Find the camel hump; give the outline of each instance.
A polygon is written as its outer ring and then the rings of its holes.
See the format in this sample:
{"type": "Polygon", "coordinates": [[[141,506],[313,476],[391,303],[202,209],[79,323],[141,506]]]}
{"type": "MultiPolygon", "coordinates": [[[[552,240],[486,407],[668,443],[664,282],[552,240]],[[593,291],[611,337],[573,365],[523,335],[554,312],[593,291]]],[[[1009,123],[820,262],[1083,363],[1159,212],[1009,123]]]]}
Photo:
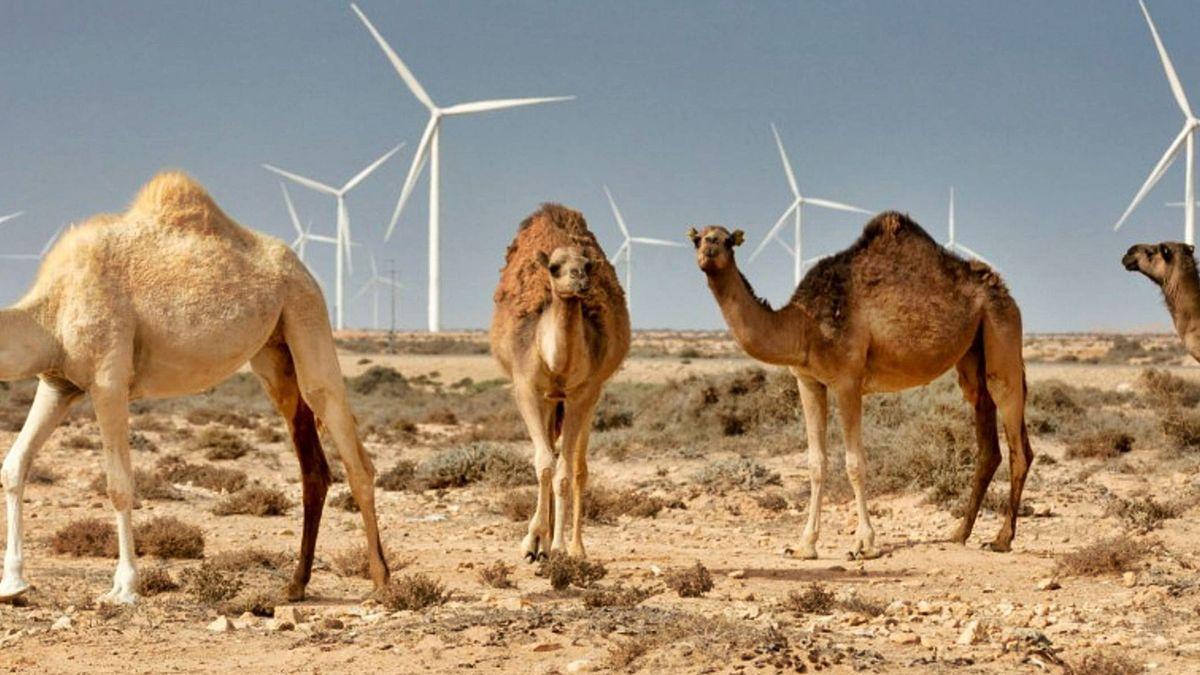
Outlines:
{"type": "Polygon", "coordinates": [[[888,235],[895,236],[905,232],[917,231],[926,234],[922,228],[906,214],[895,211],[885,211],[872,218],[863,228],[863,237],[868,240],[881,235],[888,235]]]}
{"type": "Polygon", "coordinates": [[[233,224],[220,209],[204,187],[197,181],[181,171],[166,171],[156,175],[140,189],[129,208],[129,215],[150,218],[163,226],[208,230],[226,230],[233,224]]]}

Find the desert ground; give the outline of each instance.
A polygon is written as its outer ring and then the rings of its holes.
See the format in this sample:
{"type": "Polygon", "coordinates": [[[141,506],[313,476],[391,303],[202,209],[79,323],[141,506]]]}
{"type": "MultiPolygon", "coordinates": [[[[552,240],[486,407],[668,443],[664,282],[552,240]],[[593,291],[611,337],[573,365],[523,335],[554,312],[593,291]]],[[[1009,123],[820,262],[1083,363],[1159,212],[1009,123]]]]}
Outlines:
{"type": "MultiPolygon", "coordinates": [[[[970,413],[949,375],[920,390],[869,398],[865,427],[873,519],[884,556],[867,561],[846,559],[855,522],[836,418],[830,424],[830,476],[817,561],[791,556],[804,524],[809,484],[803,423],[791,377],[743,358],[724,332],[638,332],[630,359],[607,390],[593,431],[586,533],[587,563],[557,558],[538,564],[523,563],[518,548],[532,502],[530,447],[481,332],[442,335],[342,333],[342,360],[362,432],[378,472],[377,504],[394,576],[389,592],[376,596],[365,576],[360,519],[343,481],[330,489],[308,600],[290,606],[278,596],[291,571],[300,531],[298,470],[282,425],[250,375],[244,373],[201,397],[135,404],[133,417],[143,598],[132,609],[96,605],[113,572],[111,511],[103,494],[101,449],[91,409],[82,404],[37,457],[26,498],[27,575],[35,588],[11,605],[0,605],[0,669],[12,671],[471,672],[962,672],[1177,673],[1200,671],[1200,409],[1200,371],[1170,335],[1040,335],[1027,338],[1030,431],[1036,455],[1012,553],[981,551],[998,529],[1008,472],[1002,464],[969,544],[948,544],[968,483],[975,443],[970,413]]],[[[10,445],[30,403],[33,384],[0,385],[0,445],[10,445]]],[[[336,450],[325,444],[337,475],[336,450]]]]}

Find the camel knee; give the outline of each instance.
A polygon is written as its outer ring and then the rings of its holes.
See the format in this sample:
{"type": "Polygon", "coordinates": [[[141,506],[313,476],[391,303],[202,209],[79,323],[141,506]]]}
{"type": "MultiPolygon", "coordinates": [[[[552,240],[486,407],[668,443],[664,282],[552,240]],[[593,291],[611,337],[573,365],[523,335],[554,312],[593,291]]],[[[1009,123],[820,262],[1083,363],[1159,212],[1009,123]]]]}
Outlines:
{"type": "Polygon", "coordinates": [[[108,481],[107,494],[114,509],[118,511],[126,511],[132,508],[133,502],[133,492],[131,483],[128,479],[122,480],[114,480],[111,476],[108,481]]]}
{"type": "Polygon", "coordinates": [[[14,457],[10,455],[5,461],[0,469],[0,483],[7,494],[12,494],[18,492],[23,486],[25,472],[19,461],[13,461],[14,457]]]}

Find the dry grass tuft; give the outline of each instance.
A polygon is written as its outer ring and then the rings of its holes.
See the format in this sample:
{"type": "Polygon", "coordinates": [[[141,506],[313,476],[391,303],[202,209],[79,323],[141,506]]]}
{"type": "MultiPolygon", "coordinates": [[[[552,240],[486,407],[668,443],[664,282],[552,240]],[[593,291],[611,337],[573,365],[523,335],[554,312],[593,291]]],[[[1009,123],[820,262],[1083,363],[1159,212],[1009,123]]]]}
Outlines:
{"type": "MultiPolygon", "coordinates": [[[[139,499],[171,501],[184,500],[184,495],[160,474],[150,472],[140,469],[135,469],[133,477],[135,496],[139,499]]],[[[103,472],[99,472],[94,477],[90,484],[91,491],[104,496],[107,492],[107,475],[103,472]]]]}
{"type": "Polygon", "coordinates": [[[447,602],[452,595],[442,583],[424,574],[417,573],[402,576],[389,582],[388,586],[376,594],[380,602],[391,611],[399,611],[403,610],[418,611],[447,602]]]}
{"type": "Polygon", "coordinates": [[[447,426],[454,426],[458,425],[458,419],[453,411],[445,407],[431,409],[424,415],[423,422],[427,424],[433,424],[447,426]]]}
{"type": "Polygon", "coordinates": [[[209,557],[205,562],[211,567],[220,571],[233,572],[241,572],[257,568],[278,571],[284,571],[291,563],[293,558],[289,553],[270,551],[260,548],[248,548],[235,551],[222,552],[209,557]]]}
{"type": "Polygon", "coordinates": [[[553,589],[561,591],[572,585],[582,588],[587,588],[608,574],[607,570],[601,563],[589,561],[583,558],[574,557],[561,553],[553,553],[540,562],[536,575],[543,578],[548,578],[553,589]]]}
{"type": "Polygon", "coordinates": [[[178,590],[179,584],[174,581],[166,567],[158,566],[145,569],[139,571],[137,593],[142,596],[151,597],[163,593],[178,590]]]}
{"type": "Polygon", "coordinates": [[[1079,576],[1097,576],[1128,571],[1149,552],[1153,546],[1148,542],[1136,540],[1127,535],[1119,535],[1114,537],[1101,540],[1060,556],[1057,565],[1060,572],[1079,576]]]}
{"type": "MultiPolygon", "coordinates": [[[[636,518],[654,518],[667,505],[662,499],[631,489],[616,490],[599,483],[594,483],[588,487],[584,494],[583,509],[585,520],[590,523],[610,525],[616,523],[621,516],[628,516],[636,518]]],[[[537,495],[537,488],[523,488],[504,491],[494,503],[493,509],[513,522],[526,521],[531,518],[536,507],[537,495]]]]}
{"type": "Polygon", "coordinates": [[[477,575],[481,584],[494,588],[501,589],[508,589],[517,587],[515,583],[511,578],[511,575],[515,568],[511,565],[507,564],[502,561],[496,561],[491,564],[480,568],[477,575]]]}
{"type": "MultiPolygon", "coordinates": [[[[370,577],[367,548],[364,543],[360,545],[340,550],[332,556],[330,561],[334,572],[343,577],[369,579],[370,577]]],[[[403,558],[393,551],[385,546],[384,551],[384,556],[390,571],[395,572],[405,568],[412,563],[412,558],[403,558]]]]}
{"type": "Polygon", "coordinates": [[[351,491],[347,489],[339,492],[328,500],[328,504],[343,511],[355,513],[359,511],[359,506],[351,491]]]}
{"type": "Polygon", "coordinates": [[[252,485],[224,498],[213,507],[213,514],[221,516],[230,515],[277,516],[285,515],[292,504],[281,490],[259,485],[252,485]]]}
{"type": "Polygon", "coordinates": [[[681,597],[701,597],[713,589],[714,583],[711,575],[705,566],[698,561],[693,567],[676,570],[667,573],[664,579],[666,586],[677,593],[681,597]]]}
{"type": "Polygon", "coordinates": [[[117,557],[117,542],[114,524],[94,517],[82,520],[71,522],[56,532],[52,540],[52,548],[56,553],[78,557],[104,557],[113,558],[117,557]]]}
{"type": "Polygon", "coordinates": [[[1196,407],[1200,402],[1200,386],[1188,380],[1161,369],[1150,368],[1145,370],[1140,374],[1139,383],[1150,401],[1155,407],[1168,406],[1180,406],[1190,408],[1196,407]]]}
{"type": "Polygon", "coordinates": [[[1132,451],[1135,438],[1127,433],[1113,429],[1106,429],[1099,431],[1093,432],[1074,438],[1067,443],[1066,454],[1067,459],[1086,458],[1109,459],[1132,451]]]}
{"type": "Polygon", "coordinates": [[[835,609],[837,602],[834,593],[826,589],[822,584],[812,583],[804,590],[799,592],[794,590],[790,591],[782,606],[787,610],[800,614],[829,614],[835,609]]]}
{"type": "Polygon", "coordinates": [[[1122,519],[1133,529],[1140,533],[1146,533],[1158,528],[1164,520],[1179,518],[1187,508],[1187,503],[1180,501],[1161,503],[1148,496],[1135,499],[1114,498],[1106,508],[1106,515],[1112,515],[1122,519]]]}
{"type": "Polygon", "coordinates": [[[234,460],[242,457],[252,451],[253,447],[238,434],[217,426],[207,426],[187,445],[190,450],[203,452],[206,458],[212,461],[234,460]]]}
{"type": "Polygon", "coordinates": [[[157,464],[157,470],[164,479],[174,484],[188,484],[218,492],[233,493],[245,487],[247,480],[246,474],[239,470],[208,465],[196,465],[188,463],[178,457],[165,457],[157,464]]]}
{"type": "Polygon", "coordinates": [[[400,460],[391,469],[378,475],[376,481],[376,486],[387,491],[408,491],[420,489],[418,483],[415,479],[417,463],[409,460],[400,460]]]}
{"type": "Polygon", "coordinates": [[[656,593],[653,589],[637,587],[626,587],[619,584],[614,587],[605,589],[588,589],[583,596],[583,602],[585,607],[593,609],[597,608],[614,607],[626,608],[636,606],[656,593]]]}
{"type": "Polygon", "coordinates": [[[416,479],[424,489],[437,489],[463,487],[476,483],[484,482],[503,487],[534,484],[537,480],[532,465],[524,455],[504,446],[481,443],[444,451],[423,462],[417,469],[416,479]]]}
{"type": "Polygon", "coordinates": [[[247,430],[255,427],[254,423],[246,416],[238,413],[209,407],[190,409],[185,417],[190,424],[198,426],[217,425],[247,430]]]}
{"type": "Polygon", "coordinates": [[[134,527],[134,535],[138,554],[154,555],[163,558],[199,559],[204,555],[204,537],[200,528],[183,522],[171,516],[159,516],[134,527]]]}
{"type": "Polygon", "coordinates": [[[42,485],[54,485],[61,477],[57,472],[39,463],[33,463],[30,467],[27,474],[27,479],[30,483],[42,485]]]}
{"type": "Polygon", "coordinates": [[[525,521],[530,519],[536,507],[537,495],[537,488],[504,490],[494,504],[494,509],[511,521],[516,522],[525,521]]]}
{"type": "Polygon", "coordinates": [[[769,469],[756,459],[745,457],[739,457],[712,461],[694,474],[693,480],[710,492],[719,493],[735,489],[751,491],[758,490],[770,485],[781,485],[781,479],[779,473],[769,469]]]}
{"type": "Polygon", "coordinates": [[[218,569],[206,561],[198,566],[186,569],[182,572],[181,576],[185,590],[197,601],[205,604],[214,605],[230,600],[238,594],[244,585],[241,579],[234,573],[228,570],[218,569]]]}
{"type": "Polygon", "coordinates": [[[776,512],[785,511],[788,507],[788,503],[785,497],[775,491],[770,491],[754,497],[759,507],[769,511],[776,512]]]}
{"type": "Polygon", "coordinates": [[[1069,675],[1137,675],[1145,671],[1141,663],[1123,654],[1114,652],[1107,652],[1096,650],[1084,655],[1076,664],[1066,666],[1063,671],[1069,675]]]}

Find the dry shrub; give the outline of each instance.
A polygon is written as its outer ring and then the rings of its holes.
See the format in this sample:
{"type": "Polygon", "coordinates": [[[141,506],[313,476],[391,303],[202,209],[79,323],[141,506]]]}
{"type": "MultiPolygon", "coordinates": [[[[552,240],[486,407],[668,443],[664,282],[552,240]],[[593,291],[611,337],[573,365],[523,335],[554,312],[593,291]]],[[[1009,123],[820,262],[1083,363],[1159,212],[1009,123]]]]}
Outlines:
{"type": "MultiPolygon", "coordinates": [[[[370,575],[367,549],[364,543],[336,552],[331,559],[331,565],[335,573],[343,577],[369,579],[370,575]]],[[[395,572],[405,568],[412,562],[411,558],[407,559],[401,557],[385,545],[384,556],[390,571],[395,572]]]]}
{"type": "Polygon", "coordinates": [[[491,564],[480,568],[477,575],[481,584],[494,588],[501,589],[515,588],[516,584],[511,578],[514,567],[502,561],[496,561],[491,564]]]}
{"type": "Polygon", "coordinates": [[[213,507],[213,514],[221,516],[230,515],[277,516],[285,515],[292,504],[281,490],[259,485],[252,485],[224,498],[213,507]]]}
{"type": "Polygon", "coordinates": [[[1164,434],[1171,443],[1175,452],[1192,452],[1200,450],[1200,414],[1193,410],[1171,405],[1158,411],[1162,430],[1164,434]]]}
{"type": "Polygon", "coordinates": [[[355,498],[350,490],[343,490],[329,499],[329,505],[344,511],[354,513],[359,512],[359,507],[355,498]]]}
{"type": "Polygon", "coordinates": [[[135,432],[144,432],[165,433],[174,430],[174,425],[169,418],[149,413],[132,416],[130,423],[131,429],[135,432]]]}
{"type": "Polygon", "coordinates": [[[185,417],[189,423],[198,426],[204,426],[212,424],[246,430],[254,428],[255,424],[246,416],[235,412],[219,410],[213,408],[203,407],[189,410],[185,417]]]}
{"type": "Polygon", "coordinates": [[[429,607],[444,604],[452,595],[442,583],[424,574],[417,573],[403,576],[390,582],[385,588],[378,591],[376,595],[380,602],[391,611],[399,611],[404,610],[419,611],[429,607]]]}
{"type": "Polygon", "coordinates": [[[134,535],[138,554],[156,555],[161,558],[173,558],[196,559],[203,557],[204,547],[204,537],[200,528],[183,522],[171,516],[159,516],[135,527],[134,535]]]}
{"type": "Polygon", "coordinates": [[[830,614],[835,608],[837,603],[834,593],[826,589],[822,584],[812,583],[803,592],[790,591],[782,606],[787,610],[800,614],[830,614]]]}
{"type": "Polygon", "coordinates": [[[280,443],[286,440],[285,434],[272,424],[255,428],[253,435],[254,439],[260,443],[267,444],[280,443]]]}
{"type": "Polygon", "coordinates": [[[536,575],[543,578],[548,578],[553,589],[561,591],[572,585],[582,588],[587,588],[607,574],[607,570],[601,563],[589,561],[583,558],[570,556],[559,552],[552,552],[550,556],[541,560],[536,575]]]}
{"type": "Polygon", "coordinates": [[[207,459],[214,461],[233,460],[241,458],[254,449],[238,434],[217,426],[210,426],[204,428],[188,445],[189,449],[196,451],[202,451],[207,459]]]}
{"type": "Polygon", "coordinates": [[[754,497],[756,502],[761,508],[769,511],[778,512],[788,509],[788,502],[782,495],[774,491],[770,491],[754,497]]]}
{"type": "Polygon", "coordinates": [[[492,444],[482,443],[444,451],[430,458],[418,466],[416,479],[425,489],[437,489],[461,487],[480,482],[506,487],[537,483],[531,462],[523,455],[509,448],[492,444]]]}
{"type": "Polygon", "coordinates": [[[857,595],[854,595],[846,599],[837,601],[837,607],[843,611],[855,613],[870,617],[875,617],[880,616],[886,611],[886,604],[872,599],[862,597],[857,595]]]}
{"type": "Polygon", "coordinates": [[[370,395],[388,398],[393,397],[402,397],[411,391],[411,386],[405,377],[393,368],[375,365],[360,375],[349,380],[350,389],[355,393],[366,396],[370,395]]]}
{"type": "Polygon", "coordinates": [[[158,474],[171,483],[180,484],[188,484],[218,492],[232,493],[242,489],[247,484],[247,476],[243,471],[210,465],[197,465],[188,463],[177,457],[164,457],[157,465],[158,474]]]}
{"type": "Polygon", "coordinates": [[[1139,378],[1139,382],[1147,397],[1154,406],[1180,406],[1188,408],[1192,408],[1200,404],[1200,385],[1160,369],[1150,368],[1142,371],[1139,378]]]}
{"type": "Polygon", "coordinates": [[[458,419],[454,412],[448,408],[442,407],[430,410],[424,415],[423,422],[427,424],[433,424],[447,426],[456,426],[458,423],[458,419]]]}
{"type": "MultiPolygon", "coordinates": [[[[629,516],[635,518],[654,518],[666,505],[663,499],[631,489],[613,489],[601,484],[594,484],[585,489],[583,503],[583,514],[586,521],[590,523],[612,525],[622,516],[629,516]]],[[[523,488],[504,491],[494,505],[494,509],[514,522],[530,520],[535,510],[537,499],[537,488],[523,488]]]]}
{"type": "Polygon", "coordinates": [[[42,485],[53,485],[60,479],[60,475],[53,470],[39,463],[35,463],[30,466],[27,475],[27,479],[30,483],[42,485]]]}
{"type": "Polygon", "coordinates": [[[230,600],[240,592],[244,584],[237,574],[228,570],[216,568],[207,561],[196,567],[186,569],[180,574],[185,589],[193,598],[202,603],[213,605],[230,600]]]}
{"type": "Polygon", "coordinates": [[[1064,672],[1068,675],[1137,675],[1145,671],[1141,663],[1121,653],[1096,650],[1086,654],[1075,664],[1069,664],[1064,667],[1064,672]]]}
{"type": "MultiPolygon", "coordinates": [[[[139,499],[174,501],[184,500],[184,494],[176,488],[159,474],[150,472],[140,469],[134,469],[133,479],[135,496],[139,499]]],[[[107,477],[104,471],[96,474],[90,484],[91,490],[100,495],[107,495],[107,477]]]]}
{"type": "Polygon", "coordinates": [[[95,434],[75,433],[66,437],[60,442],[60,446],[64,448],[90,450],[98,450],[102,446],[101,442],[95,434]]]}
{"type": "Polygon", "coordinates": [[[495,509],[510,520],[516,522],[529,520],[534,512],[537,500],[537,488],[524,488],[504,491],[495,504],[495,509]]]}
{"type": "Polygon", "coordinates": [[[162,593],[178,590],[179,584],[173,580],[166,567],[158,566],[139,571],[137,593],[142,596],[151,597],[162,593]]]}
{"type": "Polygon", "coordinates": [[[247,612],[260,617],[272,617],[276,606],[286,604],[287,600],[282,590],[276,584],[266,589],[256,589],[243,593],[239,592],[231,599],[223,603],[221,607],[223,613],[233,615],[240,615],[247,612]]]}
{"type": "Polygon", "coordinates": [[[1060,556],[1057,565],[1060,572],[1080,576],[1097,576],[1113,573],[1121,573],[1129,570],[1149,552],[1153,546],[1148,542],[1136,540],[1127,535],[1119,535],[1114,537],[1101,540],[1060,556]]]}
{"type": "Polygon", "coordinates": [[[81,557],[103,557],[116,558],[118,553],[116,534],[114,525],[107,521],[95,518],[73,521],[57,531],[52,540],[52,548],[56,553],[81,557]]]}
{"type": "Polygon", "coordinates": [[[698,562],[692,567],[674,570],[667,573],[664,578],[666,586],[677,593],[681,597],[700,597],[712,590],[714,586],[712,576],[702,563],[698,562]]]}
{"type": "Polygon", "coordinates": [[[739,457],[712,461],[703,467],[693,475],[693,481],[701,485],[710,492],[719,493],[736,489],[751,491],[758,490],[770,485],[781,485],[780,475],[753,458],[739,457]]]}
{"type": "Polygon", "coordinates": [[[378,475],[376,481],[376,486],[387,491],[407,491],[420,489],[415,477],[416,473],[416,463],[409,460],[399,460],[391,469],[378,475]]]}
{"type": "Polygon", "coordinates": [[[1148,496],[1131,500],[1118,497],[1113,499],[1106,508],[1106,515],[1113,515],[1125,521],[1128,526],[1140,533],[1146,533],[1158,528],[1164,520],[1179,518],[1187,508],[1188,504],[1181,501],[1161,503],[1148,496]]]}
{"type": "Polygon", "coordinates": [[[605,589],[588,589],[583,596],[584,607],[591,608],[619,607],[623,608],[634,607],[655,594],[655,590],[633,586],[627,587],[619,584],[614,587],[605,589]]]}
{"type": "Polygon", "coordinates": [[[270,551],[256,547],[239,550],[222,552],[211,556],[205,561],[209,566],[220,571],[235,572],[242,572],[254,569],[260,569],[276,571],[285,571],[293,559],[290,553],[270,551]]]}
{"type": "Polygon", "coordinates": [[[1106,429],[1089,433],[1074,438],[1067,443],[1066,454],[1067,459],[1086,458],[1109,459],[1132,451],[1135,439],[1132,435],[1115,429],[1106,429]]]}
{"type": "Polygon", "coordinates": [[[606,665],[616,671],[622,671],[628,669],[639,659],[649,652],[651,648],[655,646],[655,642],[646,637],[634,637],[625,640],[621,640],[611,647],[606,660],[606,665]]]}

